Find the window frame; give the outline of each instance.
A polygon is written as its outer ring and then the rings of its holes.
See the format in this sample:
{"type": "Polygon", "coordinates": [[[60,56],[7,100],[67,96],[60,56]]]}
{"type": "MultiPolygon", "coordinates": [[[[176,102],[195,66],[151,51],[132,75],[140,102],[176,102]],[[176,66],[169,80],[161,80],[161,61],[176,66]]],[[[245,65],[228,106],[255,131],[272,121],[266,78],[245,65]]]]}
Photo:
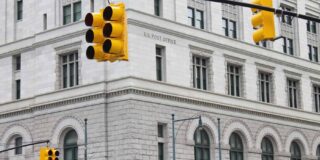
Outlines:
{"type": "Polygon", "coordinates": [[[229,154],[229,159],[232,160],[243,160],[244,158],[244,145],[243,141],[241,137],[238,133],[233,132],[230,136],[229,141],[229,147],[230,145],[229,154]],[[232,159],[232,156],[230,156],[234,153],[236,156],[237,154],[236,159],[232,159]],[[236,144],[234,145],[236,146],[240,146],[240,148],[232,147],[232,143],[236,144]],[[242,158],[238,158],[239,154],[241,157],[242,158]],[[235,142],[232,142],[232,140],[235,140],[235,142]]]}
{"type": "Polygon", "coordinates": [[[20,136],[19,136],[14,139],[15,143],[14,141],[15,145],[16,148],[14,150],[14,154],[17,155],[22,155],[23,151],[23,148],[18,146],[22,146],[23,142],[23,138],[20,136]]]}
{"type": "Polygon", "coordinates": [[[290,146],[290,160],[302,160],[302,154],[301,149],[298,143],[294,141],[293,141],[290,146]],[[298,150],[300,155],[294,155],[298,153],[293,152],[296,151],[298,150]]]}
{"type": "Polygon", "coordinates": [[[259,97],[259,101],[267,103],[272,103],[273,95],[272,96],[273,80],[273,74],[268,72],[262,71],[258,71],[258,79],[259,97]],[[264,92],[262,94],[262,90],[266,92],[264,92]],[[263,85],[263,87],[260,86],[263,85]],[[267,85],[268,84],[270,85],[267,85]]]}
{"type": "Polygon", "coordinates": [[[18,21],[22,21],[23,19],[23,0],[16,0],[16,20],[18,21]]]}
{"type": "Polygon", "coordinates": [[[313,89],[312,93],[313,99],[313,104],[314,112],[319,113],[320,113],[320,85],[318,84],[313,84],[312,89],[313,87],[312,91],[313,89]]]}
{"type": "Polygon", "coordinates": [[[210,58],[208,57],[198,55],[194,54],[192,56],[192,66],[193,84],[193,88],[204,90],[208,90],[209,88],[209,66],[210,58]],[[197,64],[197,59],[199,59],[199,64],[197,64]],[[197,71],[198,67],[200,72],[198,73],[197,71]],[[205,62],[205,65],[203,65],[203,62],[205,62]],[[205,74],[204,72],[205,69],[205,74]],[[198,83],[199,80],[199,85],[198,83]]]}
{"type": "Polygon", "coordinates": [[[63,159],[66,160],[70,160],[66,158],[66,152],[70,152],[71,150],[72,154],[72,158],[74,158],[71,160],[77,160],[78,158],[79,151],[79,147],[78,142],[77,142],[79,138],[77,133],[74,129],[67,131],[63,139],[63,151],[64,155],[63,159]],[[66,145],[66,139],[70,137],[67,137],[72,134],[70,133],[75,133],[76,137],[76,143],[75,143],[71,145],[70,144],[66,145]]]}
{"type": "Polygon", "coordinates": [[[154,0],[154,15],[161,17],[162,17],[162,0],[154,0]]]}
{"type": "Polygon", "coordinates": [[[61,77],[60,82],[61,85],[60,86],[61,89],[65,89],[75,87],[79,85],[80,85],[80,55],[78,51],[78,50],[74,51],[68,52],[67,53],[59,55],[59,60],[60,64],[59,69],[60,67],[60,73],[61,77]],[[70,71],[71,69],[70,64],[74,64],[73,69],[73,84],[71,87],[71,78],[72,76],[70,71]],[[64,66],[67,65],[66,70],[67,72],[65,77],[64,66]],[[72,62],[70,59],[70,55],[74,55],[72,62]],[[66,62],[64,62],[64,57],[67,57],[66,62]],[[66,86],[65,83],[65,79],[66,77],[66,86]]]}
{"type": "Polygon", "coordinates": [[[211,146],[210,145],[210,140],[209,135],[205,129],[200,127],[198,127],[195,132],[194,135],[194,152],[195,160],[200,160],[204,159],[204,154],[202,153],[207,153],[208,160],[212,159],[211,158],[210,151],[211,146]],[[200,143],[198,143],[197,139],[198,134],[200,134],[200,143]],[[197,154],[200,150],[200,159],[198,159],[197,154]],[[207,144],[204,143],[206,140],[207,144]]]}
{"type": "Polygon", "coordinates": [[[318,63],[319,61],[319,52],[317,51],[319,51],[317,46],[315,46],[308,44],[309,55],[309,59],[310,61],[318,63]]]}
{"type": "Polygon", "coordinates": [[[300,80],[295,79],[291,78],[287,78],[287,95],[288,99],[287,100],[288,102],[288,106],[291,108],[295,109],[299,109],[300,103],[300,80]],[[292,85],[289,84],[292,83],[292,85]]]}
{"type": "Polygon", "coordinates": [[[158,160],[163,160],[167,159],[167,124],[165,123],[158,123],[157,128],[157,133],[158,149],[158,160]]]}
{"type": "Polygon", "coordinates": [[[242,65],[231,63],[227,63],[227,87],[228,95],[237,97],[241,97],[243,96],[242,89],[243,87],[242,80],[243,82],[242,78],[243,74],[242,76],[243,69],[242,65]],[[235,80],[231,82],[232,76],[232,74],[234,78],[233,79],[238,77],[238,82],[235,80]],[[231,74],[231,70],[230,66],[231,67],[235,68],[233,70],[231,74]],[[238,69],[238,73],[237,74],[235,69],[238,69]],[[233,85],[234,87],[231,86],[233,85]],[[237,85],[238,83],[238,87],[237,85]]]}
{"type": "Polygon", "coordinates": [[[82,2],[81,0],[77,0],[79,1],[72,2],[62,5],[62,25],[66,25],[74,23],[80,21],[82,17],[82,2]],[[74,6],[78,4],[80,4],[80,11],[78,12],[75,11],[76,7],[74,6]],[[65,12],[65,7],[70,7],[70,9],[68,11],[69,14],[64,14],[68,12],[65,12]],[[80,13],[80,15],[79,19],[75,19],[77,13],[80,13]],[[65,17],[69,17],[70,15],[70,20],[68,21],[67,22],[65,17]]]}
{"type": "Polygon", "coordinates": [[[283,37],[283,53],[287,54],[288,55],[293,56],[295,55],[294,50],[293,44],[293,42],[294,44],[293,39],[285,37],[283,37]]]}
{"type": "Polygon", "coordinates": [[[166,61],[165,48],[164,46],[156,45],[155,50],[156,54],[155,52],[156,62],[156,80],[161,81],[165,81],[166,79],[166,63],[165,63],[166,61]],[[160,60],[160,64],[159,62],[160,60]]]}
{"type": "Polygon", "coordinates": [[[204,14],[205,13],[204,10],[198,9],[190,6],[186,7],[188,8],[188,25],[189,25],[196,28],[201,29],[205,29],[204,14]],[[200,19],[198,19],[197,14],[198,13],[200,13],[200,19]],[[197,24],[198,21],[200,26],[197,26],[198,22],[197,24]],[[190,16],[190,10],[192,14],[190,16]],[[190,23],[191,21],[191,25],[190,23]]]}
{"type": "Polygon", "coordinates": [[[224,34],[225,36],[235,39],[237,39],[238,36],[236,35],[238,34],[237,27],[237,21],[233,20],[223,17],[222,18],[223,24],[222,28],[223,26],[224,34]]]}
{"type": "Polygon", "coordinates": [[[267,160],[274,160],[274,148],[272,143],[270,139],[266,137],[264,137],[261,142],[261,158],[262,160],[265,159],[264,157],[266,157],[267,160]],[[271,148],[268,148],[269,147],[271,148]]]}

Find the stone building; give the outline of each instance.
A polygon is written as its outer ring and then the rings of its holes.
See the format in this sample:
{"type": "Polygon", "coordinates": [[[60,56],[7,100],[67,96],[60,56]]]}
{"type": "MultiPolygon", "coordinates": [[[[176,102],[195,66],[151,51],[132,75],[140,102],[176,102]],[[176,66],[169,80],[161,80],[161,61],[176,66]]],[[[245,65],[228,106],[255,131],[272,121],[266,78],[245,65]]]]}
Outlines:
{"type": "MultiPolygon", "coordinates": [[[[269,41],[254,45],[251,37],[253,30],[250,23],[251,9],[200,0],[122,0],[126,3],[128,20],[129,62],[100,63],[86,58],[85,52],[88,45],[83,38],[87,29],[83,21],[86,13],[99,10],[107,5],[107,1],[101,0],[0,0],[0,84],[0,150],[42,140],[51,140],[49,145],[59,149],[62,153],[60,158],[65,160],[84,159],[84,119],[88,118],[88,160],[168,160],[173,158],[171,114],[175,114],[176,120],[201,116],[203,126],[199,129],[197,119],[175,123],[176,147],[176,158],[180,160],[219,160],[219,142],[221,142],[222,160],[301,160],[317,160],[320,156],[320,70],[318,49],[320,45],[319,24],[313,22],[281,15],[276,19],[277,33],[285,37],[273,42],[269,41]],[[218,129],[218,117],[221,123],[218,129]],[[219,129],[221,134],[220,139],[218,135],[219,129]]],[[[274,3],[275,7],[317,17],[320,17],[320,2],[316,0],[281,0],[274,3]]],[[[0,160],[33,160],[38,158],[41,144],[17,149],[0,154],[0,160]]]]}

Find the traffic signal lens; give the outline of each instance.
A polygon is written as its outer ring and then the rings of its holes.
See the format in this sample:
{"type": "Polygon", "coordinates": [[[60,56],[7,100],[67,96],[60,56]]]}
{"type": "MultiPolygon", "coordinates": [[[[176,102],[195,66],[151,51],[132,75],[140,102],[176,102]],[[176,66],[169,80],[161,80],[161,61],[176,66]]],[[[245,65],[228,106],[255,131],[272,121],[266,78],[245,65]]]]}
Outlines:
{"type": "Polygon", "coordinates": [[[55,156],[59,156],[60,154],[60,152],[59,151],[55,151],[55,156]]]}
{"type": "Polygon", "coordinates": [[[85,17],[85,22],[86,26],[92,26],[93,22],[93,17],[92,13],[88,13],[85,17]]]}
{"type": "Polygon", "coordinates": [[[102,19],[101,13],[88,13],[87,15],[86,13],[85,19],[85,23],[87,26],[91,26],[96,27],[103,26],[104,22],[103,17],[102,19]]]}
{"type": "Polygon", "coordinates": [[[92,43],[94,38],[94,33],[90,28],[86,33],[86,40],[87,42],[92,43]]]}
{"type": "Polygon", "coordinates": [[[104,42],[103,47],[103,51],[108,53],[117,54],[122,52],[123,48],[123,42],[121,40],[113,39],[108,39],[104,42]]]}
{"type": "Polygon", "coordinates": [[[49,150],[48,153],[49,156],[52,156],[53,154],[52,150],[49,150]]]}
{"type": "Polygon", "coordinates": [[[89,29],[86,33],[86,41],[90,43],[103,43],[103,42],[105,38],[104,38],[102,29],[98,28],[92,28],[94,29],[89,29]]]}
{"type": "Polygon", "coordinates": [[[88,59],[93,59],[94,57],[94,50],[93,46],[89,46],[86,51],[86,55],[88,59]]]}
{"type": "Polygon", "coordinates": [[[124,28],[123,30],[123,25],[119,23],[106,23],[103,29],[103,33],[105,37],[119,37],[122,35],[124,28]]]}
{"type": "Polygon", "coordinates": [[[123,16],[125,11],[123,10],[125,9],[119,6],[107,6],[104,10],[103,12],[103,16],[104,20],[120,20],[123,16]]]}

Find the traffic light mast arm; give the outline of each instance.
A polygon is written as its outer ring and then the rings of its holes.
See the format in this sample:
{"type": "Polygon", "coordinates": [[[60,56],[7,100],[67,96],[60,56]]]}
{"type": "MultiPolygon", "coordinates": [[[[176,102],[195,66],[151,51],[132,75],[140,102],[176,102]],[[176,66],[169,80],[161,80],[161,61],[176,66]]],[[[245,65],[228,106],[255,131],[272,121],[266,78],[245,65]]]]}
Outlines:
{"type": "Polygon", "coordinates": [[[16,149],[16,148],[20,148],[32,145],[46,143],[48,144],[50,141],[49,140],[45,140],[43,141],[39,141],[32,143],[19,146],[11,148],[5,149],[6,150],[1,150],[0,153],[5,152],[16,149]]]}
{"type": "Polygon", "coordinates": [[[277,9],[273,8],[264,6],[258,5],[247,3],[240,2],[228,0],[205,0],[207,1],[223,3],[235,5],[244,7],[253,8],[266,11],[273,12],[277,15],[288,15],[293,17],[297,17],[303,19],[312,21],[320,23],[320,19],[305,15],[294,13],[296,12],[283,11],[285,10],[277,9]]]}

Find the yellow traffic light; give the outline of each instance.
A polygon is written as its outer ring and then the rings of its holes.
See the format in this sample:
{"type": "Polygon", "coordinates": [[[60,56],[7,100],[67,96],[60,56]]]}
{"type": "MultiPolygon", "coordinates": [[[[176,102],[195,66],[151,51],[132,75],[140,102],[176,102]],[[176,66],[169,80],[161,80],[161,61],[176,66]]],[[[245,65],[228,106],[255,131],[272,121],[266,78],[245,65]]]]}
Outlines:
{"type": "Polygon", "coordinates": [[[127,47],[128,49],[127,34],[127,22],[125,8],[125,3],[118,3],[116,4],[111,4],[104,9],[101,9],[99,13],[88,13],[85,18],[85,25],[93,27],[86,32],[86,41],[89,43],[95,43],[95,44],[87,48],[86,53],[88,59],[95,59],[98,61],[110,61],[112,62],[118,60],[128,60],[128,54],[127,47]]]}
{"type": "Polygon", "coordinates": [[[60,152],[54,148],[50,149],[52,150],[52,160],[59,160],[59,158],[58,158],[60,154],[60,152]]]}
{"type": "MultiPolygon", "coordinates": [[[[253,39],[255,43],[257,43],[263,40],[271,40],[275,38],[275,32],[274,13],[272,12],[261,10],[257,10],[259,9],[252,8],[253,16],[251,20],[253,27],[256,29],[253,34],[253,39]]],[[[252,0],[251,3],[258,5],[269,7],[273,7],[273,3],[272,0],[252,0]]]]}
{"type": "Polygon", "coordinates": [[[40,149],[40,160],[53,160],[51,156],[52,156],[53,153],[52,150],[47,147],[43,147],[41,148],[40,149]]]}

